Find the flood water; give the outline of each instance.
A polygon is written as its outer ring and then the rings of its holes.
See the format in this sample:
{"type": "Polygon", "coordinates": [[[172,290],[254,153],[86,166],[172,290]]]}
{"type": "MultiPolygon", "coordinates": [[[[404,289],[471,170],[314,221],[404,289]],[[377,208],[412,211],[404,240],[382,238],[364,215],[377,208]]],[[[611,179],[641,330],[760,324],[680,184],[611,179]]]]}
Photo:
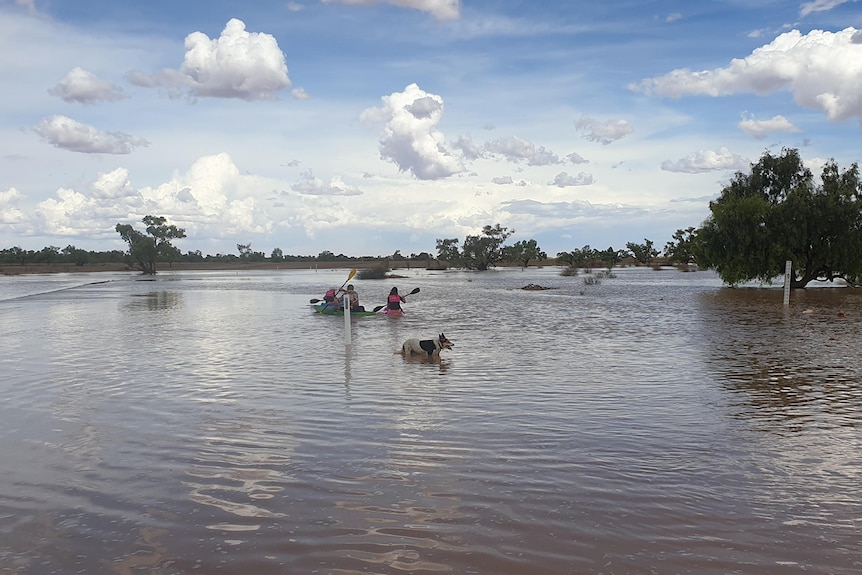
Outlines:
{"type": "Polygon", "coordinates": [[[711,273],[626,268],[594,285],[547,268],[480,272],[395,270],[403,279],[353,281],[367,308],[382,305],[392,284],[409,293],[405,317],[372,316],[351,321],[351,345],[345,345],[344,319],[311,314],[308,300],[345,281],[348,271],[161,272],[150,282],[133,273],[0,277],[0,574],[540,574],[859,574],[862,561],[862,292],[824,287],[794,294],[785,308],[782,289],[728,289],[711,273]],[[406,360],[394,352],[407,337],[430,338],[443,331],[456,345],[437,362],[406,360]],[[522,291],[529,282],[553,289],[522,291]]]}

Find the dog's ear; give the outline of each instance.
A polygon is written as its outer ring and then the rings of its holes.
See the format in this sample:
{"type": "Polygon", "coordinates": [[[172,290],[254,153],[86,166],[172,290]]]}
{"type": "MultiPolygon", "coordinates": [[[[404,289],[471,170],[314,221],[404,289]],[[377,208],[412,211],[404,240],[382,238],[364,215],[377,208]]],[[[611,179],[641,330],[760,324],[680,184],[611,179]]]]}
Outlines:
{"type": "Polygon", "coordinates": [[[446,339],[445,335],[442,333],[439,334],[439,338],[441,341],[445,341],[446,339]]]}

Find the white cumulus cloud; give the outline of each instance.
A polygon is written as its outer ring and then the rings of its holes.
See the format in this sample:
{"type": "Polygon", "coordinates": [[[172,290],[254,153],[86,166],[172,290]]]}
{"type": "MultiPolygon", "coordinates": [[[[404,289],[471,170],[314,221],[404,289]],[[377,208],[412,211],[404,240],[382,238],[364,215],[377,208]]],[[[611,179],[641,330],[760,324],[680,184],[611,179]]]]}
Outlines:
{"type": "Polygon", "coordinates": [[[603,122],[585,115],[583,115],[576,121],[576,128],[583,133],[583,137],[588,140],[598,142],[607,145],[624,137],[629,134],[633,133],[634,130],[628,121],[620,119],[616,120],[610,120],[603,122]]]}
{"type": "Polygon", "coordinates": [[[419,180],[433,180],[447,177],[464,171],[464,167],[459,157],[446,147],[444,134],[437,128],[444,110],[443,97],[427,93],[414,83],[407,86],[403,92],[396,92],[381,98],[383,105],[379,108],[369,108],[362,112],[361,119],[367,122],[381,122],[385,124],[379,145],[381,159],[393,162],[401,171],[410,172],[419,180]]]}
{"type": "Polygon", "coordinates": [[[95,75],[79,67],[75,67],[69,71],[65,77],[48,92],[68,102],[74,102],[86,104],[108,101],[120,100],[126,97],[121,88],[103,80],[98,79],[95,75]]]}
{"type": "Polygon", "coordinates": [[[211,39],[203,32],[193,32],[186,37],[184,61],[178,70],[167,70],[151,75],[136,73],[130,75],[130,82],[145,87],[163,86],[174,94],[186,90],[192,96],[242,99],[247,101],[274,99],[278,91],[291,87],[285,56],[273,35],[262,33],[250,33],[246,31],[244,22],[234,18],[229,21],[218,39],[211,39]]]}
{"type": "Polygon", "coordinates": [[[149,145],[148,141],[140,137],[117,132],[105,132],[62,115],[56,115],[44,119],[32,129],[44,139],[55,147],[71,151],[85,153],[128,154],[135,148],[149,145]]]}
{"type": "Polygon", "coordinates": [[[26,219],[23,212],[17,205],[19,201],[23,199],[23,195],[14,187],[0,193],[0,224],[14,224],[24,222],[26,219]]]}
{"type": "Polygon", "coordinates": [[[822,110],[830,120],[843,120],[853,117],[862,118],[862,46],[853,40],[859,32],[851,26],[837,33],[815,30],[803,35],[797,29],[782,34],[770,43],[755,50],[745,58],[735,59],[726,67],[700,71],[678,69],[662,76],[646,79],[630,88],[644,93],[677,98],[685,95],[703,94],[715,97],[745,92],[765,95],[784,89],[791,91],[797,103],[808,108],[822,110]]]}
{"type": "Polygon", "coordinates": [[[765,139],[769,134],[776,133],[794,133],[800,131],[788,119],[781,115],[777,115],[770,119],[766,120],[758,120],[749,115],[744,115],[738,125],[743,132],[752,136],[758,139],[765,139]]]}
{"type": "Polygon", "coordinates": [[[584,172],[581,172],[576,175],[570,175],[566,172],[560,172],[550,184],[559,187],[565,187],[589,185],[594,182],[593,176],[584,172]]]}
{"type": "Polygon", "coordinates": [[[502,138],[488,142],[484,146],[484,150],[491,155],[500,156],[511,162],[516,163],[525,162],[531,166],[542,166],[560,164],[561,160],[555,153],[547,149],[543,146],[536,147],[533,143],[514,136],[510,137],[502,138]]]}
{"type": "Polygon", "coordinates": [[[699,173],[718,170],[744,171],[750,167],[750,162],[746,159],[731,152],[725,146],[716,151],[710,150],[702,150],[681,159],[674,161],[667,160],[661,163],[661,167],[664,171],[687,173],[699,173]]]}

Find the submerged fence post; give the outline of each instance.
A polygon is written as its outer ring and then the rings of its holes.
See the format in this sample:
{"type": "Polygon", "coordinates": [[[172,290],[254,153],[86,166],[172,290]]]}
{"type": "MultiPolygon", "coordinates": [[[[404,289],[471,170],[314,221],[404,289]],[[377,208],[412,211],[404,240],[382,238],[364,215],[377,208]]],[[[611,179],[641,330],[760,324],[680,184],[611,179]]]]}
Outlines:
{"type": "Polygon", "coordinates": [[[784,292],[783,305],[789,305],[790,293],[791,278],[792,262],[787,259],[786,263],[784,285],[784,292]]]}

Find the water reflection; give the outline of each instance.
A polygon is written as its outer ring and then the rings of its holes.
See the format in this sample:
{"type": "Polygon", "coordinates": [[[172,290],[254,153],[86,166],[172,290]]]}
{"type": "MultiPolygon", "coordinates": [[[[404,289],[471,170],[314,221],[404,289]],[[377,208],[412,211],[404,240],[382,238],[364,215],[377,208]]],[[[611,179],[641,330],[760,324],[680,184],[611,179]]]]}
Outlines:
{"type": "Polygon", "coordinates": [[[171,291],[151,291],[151,292],[139,294],[133,294],[124,307],[128,310],[144,309],[150,311],[167,311],[181,306],[183,302],[183,298],[181,292],[171,291]]]}
{"type": "Polygon", "coordinates": [[[776,290],[752,289],[725,289],[700,295],[698,302],[701,319],[708,327],[704,349],[710,367],[717,371],[719,384],[740,400],[738,417],[766,423],[780,421],[784,430],[800,431],[809,426],[856,426],[860,424],[859,413],[862,402],[862,365],[858,360],[858,353],[848,342],[857,341],[862,334],[858,318],[862,317],[862,300],[853,291],[830,289],[811,290],[795,295],[792,304],[786,307],[781,304],[781,293],[776,290]]]}
{"type": "Polygon", "coordinates": [[[820,573],[855,575],[859,570],[858,520],[862,513],[862,406],[858,347],[862,310],[851,289],[796,294],[786,309],[779,290],[724,290],[708,275],[626,269],[594,286],[552,271],[423,274],[407,315],[397,321],[375,316],[354,322],[352,346],[343,345],[343,321],[313,316],[306,303],[325,285],[343,282],[343,270],[329,274],[173,275],[166,281],[113,283],[0,302],[0,421],[4,422],[0,447],[0,573],[382,573],[606,574],[675,573],[769,575],[820,573]],[[405,339],[445,330],[458,345],[438,360],[393,354],[405,339]],[[520,291],[527,282],[555,286],[552,291],[520,291]]]}
{"type": "Polygon", "coordinates": [[[437,373],[444,375],[446,374],[449,368],[449,360],[440,356],[407,355],[403,356],[403,361],[408,364],[415,364],[433,366],[438,366],[437,373]]]}

